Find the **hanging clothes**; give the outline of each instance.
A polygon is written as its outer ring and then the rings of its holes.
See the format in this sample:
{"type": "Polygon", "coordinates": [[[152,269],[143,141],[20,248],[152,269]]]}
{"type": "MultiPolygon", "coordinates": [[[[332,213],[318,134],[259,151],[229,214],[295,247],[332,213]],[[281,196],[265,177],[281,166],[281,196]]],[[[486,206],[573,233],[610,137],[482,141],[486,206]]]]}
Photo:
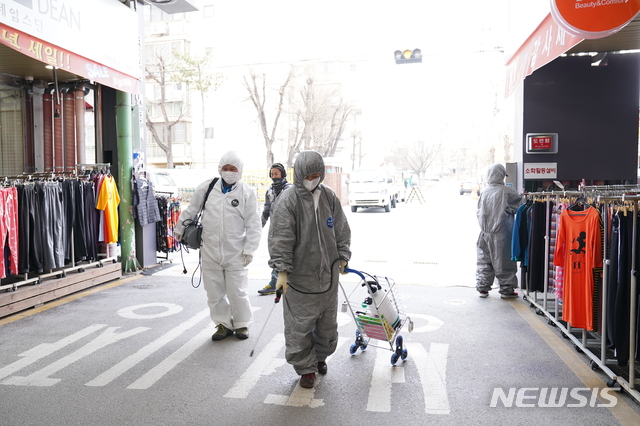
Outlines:
{"type": "Polygon", "coordinates": [[[19,238],[17,233],[18,217],[17,202],[18,204],[18,195],[15,187],[9,187],[5,188],[0,188],[0,246],[2,255],[0,257],[0,278],[4,278],[8,275],[18,273],[19,238]]]}
{"type": "Polygon", "coordinates": [[[120,199],[115,180],[110,174],[104,177],[98,194],[96,208],[99,210],[104,210],[104,243],[118,243],[118,206],[120,202],[120,199]]]}
{"type": "Polygon", "coordinates": [[[574,327],[590,330],[596,329],[597,320],[596,311],[594,307],[594,297],[598,295],[595,289],[597,275],[601,274],[602,269],[602,232],[601,219],[598,211],[592,207],[588,207],[585,211],[574,211],[567,209],[560,215],[560,225],[557,240],[557,247],[554,265],[564,267],[564,294],[562,319],[574,327]]]}

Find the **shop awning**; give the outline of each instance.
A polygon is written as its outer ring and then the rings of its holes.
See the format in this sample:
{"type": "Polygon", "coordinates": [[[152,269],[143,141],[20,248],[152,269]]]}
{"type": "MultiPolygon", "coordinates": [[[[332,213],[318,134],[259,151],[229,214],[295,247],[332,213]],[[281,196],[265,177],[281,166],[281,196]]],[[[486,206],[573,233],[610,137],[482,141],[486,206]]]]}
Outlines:
{"type": "Polygon", "coordinates": [[[575,37],[568,33],[557,24],[549,13],[532,34],[526,40],[507,62],[507,73],[505,87],[505,97],[510,96],[518,85],[529,75],[537,69],[545,65],[564,53],[597,52],[607,52],[640,49],[640,16],[637,16],[623,28],[616,33],[603,38],[585,40],[579,37],[575,37]]]}
{"type": "Polygon", "coordinates": [[[506,63],[507,71],[505,90],[505,97],[510,96],[518,85],[529,75],[534,71],[550,62],[573,47],[580,43],[583,39],[569,34],[556,23],[549,13],[542,22],[506,63]]]}
{"type": "MultiPolygon", "coordinates": [[[[7,47],[16,53],[12,55],[13,62],[19,63],[21,58],[35,60],[43,63],[41,73],[46,73],[44,65],[51,65],[64,72],[76,75],[101,84],[129,93],[140,94],[140,83],[138,79],[93,61],[23,32],[0,23],[0,44],[7,47]]],[[[9,61],[2,61],[2,72],[9,72],[3,68],[9,65],[9,61]]],[[[22,74],[15,75],[25,75],[27,66],[22,66],[22,74]]],[[[37,73],[31,73],[34,78],[41,78],[37,73]]],[[[51,80],[50,76],[42,80],[51,80]]]]}

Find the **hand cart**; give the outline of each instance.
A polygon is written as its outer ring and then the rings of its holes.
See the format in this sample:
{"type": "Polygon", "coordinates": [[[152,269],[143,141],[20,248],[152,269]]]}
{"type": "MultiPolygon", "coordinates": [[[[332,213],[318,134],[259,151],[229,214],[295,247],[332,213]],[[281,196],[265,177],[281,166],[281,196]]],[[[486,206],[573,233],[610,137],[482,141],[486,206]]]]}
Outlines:
{"type": "Polygon", "coordinates": [[[395,365],[399,359],[405,360],[408,355],[407,349],[403,347],[403,338],[399,333],[407,321],[409,333],[413,330],[413,323],[410,318],[403,314],[398,307],[394,293],[395,281],[386,277],[373,276],[350,268],[345,268],[345,272],[354,273],[362,279],[348,295],[342,283],[340,283],[345,299],[342,309],[345,313],[347,308],[351,311],[357,327],[355,341],[350,347],[350,355],[355,355],[359,347],[363,352],[370,345],[375,347],[386,348],[386,346],[376,346],[370,340],[385,341],[389,344],[390,350],[394,352],[391,357],[391,364],[395,365]]]}

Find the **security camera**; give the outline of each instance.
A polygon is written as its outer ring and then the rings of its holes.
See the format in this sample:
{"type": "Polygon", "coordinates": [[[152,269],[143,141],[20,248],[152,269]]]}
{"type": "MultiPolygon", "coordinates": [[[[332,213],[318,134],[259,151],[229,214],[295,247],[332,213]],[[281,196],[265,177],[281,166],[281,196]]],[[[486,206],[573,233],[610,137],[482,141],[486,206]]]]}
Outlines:
{"type": "Polygon", "coordinates": [[[33,82],[34,81],[34,77],[32,76],[26,76],[24,77],[25,81],[29,82],[33,82]]]}

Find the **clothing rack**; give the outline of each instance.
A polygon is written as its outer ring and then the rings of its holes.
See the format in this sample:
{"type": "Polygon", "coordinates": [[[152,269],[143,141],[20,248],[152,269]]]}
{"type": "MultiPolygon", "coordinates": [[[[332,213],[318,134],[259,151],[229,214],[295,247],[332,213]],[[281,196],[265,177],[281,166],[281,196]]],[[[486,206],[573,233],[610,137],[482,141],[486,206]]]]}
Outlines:
{"type": "MultiPolygon", "coordinates": [[[[102,255],[99,252],[97,257],[104,256],[104,259],[98,259],[92,262],[76,264],[75,258],[74,233],[72,228],[70,235],[71,252],[70,257],[70,266],[52,269],[44,273],[35,274],[36,276],[30,278],[29,273],[15,275],[11,276],[18,279],[6,279],[11,277],[5,277],[5,280],[10,282],[0,286],[0,291],[16,291],[18,287],[32,283],[41,284],[43,279],[52,277],[61,278],[65,278],[69,272],[76,271],[80,273],[91,267],[103,267],[105,262],[111,261],[117,264],[117,256],[102,255]]],[[[35,178],[47,178],[49,181],[57,178],[68,178],[75,179],[89,171],[98,171],[106,173],[110,173],[110,163],[98,163],[96,164],[80,164],[76,165],[75,173],[43,172],[25,173],[21,175],[9,176],[2,177],[3,182],[22,180],[32,181],[35,178]]]]}
{"type": "Polygon", "coordinates": [[[640,199],[640,185],[603,185],[601,186],[585,186],[582,191],[556,191],[528,192],[523,194],[528,198],[546,202],[545,253],[545,262],[544,287],[542,304],[539,303],[537,292],[531,297],[528,286],[524,298],[532,308],[536,307],[536,314],[545,316],[549,325],[555,326],[560,330],[564,337],[572,341],[576,350],[580,351],[590,358],[590,367],[595,370],[599,368],[611,379],[607,381],[607,386],[612,387],[617,383],[623,388],[635,399],[640,402],[640,393],[635,389],[635,385],[640,383],[636,378],[635,359],[637,308],[637,298],[635,297],[637,289],[636,267],[635,260],[638,206],[640,199]],[[603,224],[605,231],[603,235],[603,260],[600,332],[589,332],[585,329],[581,329],[581,339],[576,338],[573,333],[574,328],[568,323],[564,325],[561,321],[558,297],[553,298],[555,302],[551,310],[548,304],[550,240],[550,226],[552,211],[548,208],[554,198],[557,203],[561,197],[594,198],[596,203],[602,203],[605,213],[609,210],[611,201],[631,202],[633,216],[631,266],[629,272],[630,276],[629,345],[630,352],[628,369],[629,376],[627,380],[615,373],[607,366],[615,363],[616,359],[607,359],[607,321],[608,269],[610,262],[607,255],[610,242],[608,240],[608,213],[603,215],[603,224]],[[593,352],[588,347],[600,347],[600,357],[593,352]],[[596,338],[589,340],[588,333],[594,333],[596,338]]]}

